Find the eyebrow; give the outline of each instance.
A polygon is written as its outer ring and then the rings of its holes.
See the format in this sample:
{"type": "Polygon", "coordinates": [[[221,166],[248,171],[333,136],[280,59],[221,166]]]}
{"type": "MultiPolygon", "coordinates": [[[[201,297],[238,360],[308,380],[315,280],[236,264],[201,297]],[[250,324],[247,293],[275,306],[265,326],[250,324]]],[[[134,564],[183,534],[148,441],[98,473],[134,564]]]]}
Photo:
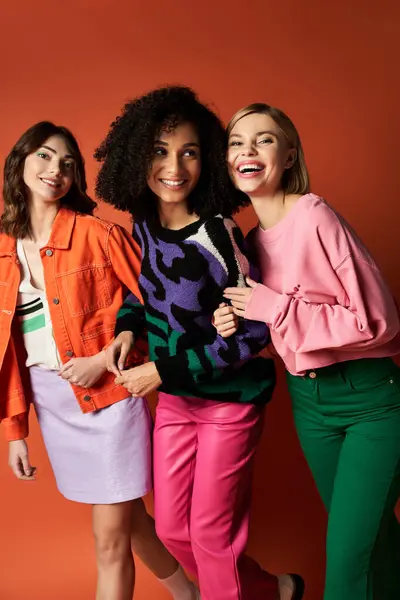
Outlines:
{"type": "MultiPolygon", "coordinates": [[[[256,137],[260,136],[261,135],[267,135],[265,134],[271,135],[275,137],[277,137],[277,133],[270,130],[264,130],[266,131],[261,131],[256,133],[256,137]]],[[[242,135],[241,134],[233,133],[229,136],[232,137],[242,137],[242,135]]]]}
{"type": "MultiPolygon", "coordinates": [[[[199,149],[200,145],[198,143],[194,142],[190,142],[183,144],[182,148],[183,147],[185,148],[188,147],[198,147],[199,149]]],[[[161,140],[155,140],[154,144],[156,145],[156,144],[164,146],[168,146],[169,145],[168,143],[161,140]]]]}
{"type": "MultiPolygon", "coordinates": [[[[46,149],[50,151],[55,154],[57,154],[56,150],[46,145],[42,145],[41,147],[46,149]]],[[[67,154],[63,157],[66,158],[72,159],[74,158],[71,154],[67,154]]]]}

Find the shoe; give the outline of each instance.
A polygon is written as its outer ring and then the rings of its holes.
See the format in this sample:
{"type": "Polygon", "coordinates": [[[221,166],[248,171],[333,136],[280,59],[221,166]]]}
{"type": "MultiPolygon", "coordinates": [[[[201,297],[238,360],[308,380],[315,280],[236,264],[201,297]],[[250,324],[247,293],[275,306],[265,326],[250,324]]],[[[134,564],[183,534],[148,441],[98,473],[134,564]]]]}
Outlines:
{"type": "Polygon", "coordinates": [[[303,578],[299,575],[290,573],[289,575],[292,579],[294,583],[294,594],[293,592],[292,600],[302,600],[304,595],[305,589],[305,583],[303,578]]]}

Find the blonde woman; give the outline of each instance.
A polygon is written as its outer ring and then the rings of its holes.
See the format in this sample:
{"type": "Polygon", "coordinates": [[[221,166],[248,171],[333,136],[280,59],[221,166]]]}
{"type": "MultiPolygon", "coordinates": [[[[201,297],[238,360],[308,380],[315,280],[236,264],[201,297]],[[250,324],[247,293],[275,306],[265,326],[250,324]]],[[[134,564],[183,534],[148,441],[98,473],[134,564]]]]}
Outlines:
{"type": "Polygon", "coordinates": [[[350,227],[322,198],[310,192],[309,178],[300,138],[292,121],[280,110],[265,104],[253,104],[237,112],[228,126],[229,139],[228,160],[231,177],[237,188],[248,194],[260,224],[250,232],[248,239],[252,254],[261,274],[261,284],[248,279],[248,288],[225,288],[225,297],[232,303],[215,312],[215,325],[222,336],[228,337],[236,330],[238,317],[266,323],[270,328],[273,345],[285,364],[297,431],[304,452],[329,515],[327,539],[327,564],[324,600],[392,600],[400,595],[399,565],[400,557],[399,525],[393,514],[400,486],[400,373],[392,358],[400,352],[399,317],[395,302],[374,260],[350,227]]]}

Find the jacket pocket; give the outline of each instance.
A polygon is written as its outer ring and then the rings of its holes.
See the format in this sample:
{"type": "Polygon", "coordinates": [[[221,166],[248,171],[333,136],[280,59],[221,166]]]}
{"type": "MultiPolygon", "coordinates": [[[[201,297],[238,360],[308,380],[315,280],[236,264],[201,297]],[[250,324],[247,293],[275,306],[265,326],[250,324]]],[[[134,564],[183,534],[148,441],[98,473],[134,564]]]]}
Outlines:
{"type": "Polygon", "coordinates": [[[101,324],[84,330],[81,334],[81,339],[87,356],[92,356],[98,353],[110,342],[114,335],[115,323],[111,321],[106,324],[101,324]]]}
{"type": "Polygon", "coordinates": [[[64,274],[61,277],[63,288],[70,312],[71,316],[75,317],[80,316],[94,312],[100,309],[109,307],[112,303],[110,291],[106,275],[106,269],[101,267],[91,267],[81,270],[64,274]]]}

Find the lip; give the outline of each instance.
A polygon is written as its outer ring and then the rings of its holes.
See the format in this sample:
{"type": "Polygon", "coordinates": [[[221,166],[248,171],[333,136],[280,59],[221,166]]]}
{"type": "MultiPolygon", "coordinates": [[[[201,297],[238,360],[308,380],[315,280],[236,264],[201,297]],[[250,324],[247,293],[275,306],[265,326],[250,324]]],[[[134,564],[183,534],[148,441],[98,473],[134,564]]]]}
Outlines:
{"type": "Polygon", "coordinates": [[[186,179],[178,178],[163,178],[158,181],[165,187],[169,190],[175,191],[179,191],[180,190],[186,185],[187,181],[186,179]]]}
{"type": "Polygon", "coordinates": [[[45,185],[51,189],[59,189],[61,188],[61,184],[58,180],[46,177],[44,178],[39,177],[39,178],[45,185]]]}
{"type": "Polygon", "coordinates": [[[246,179],[253,178],[260,176],[265,170],[265,165],[259,161],[255,160],[245,160],[247,161],[242,161],[238,163],[235,170],[238,177],[246,179]],[[243,173],[239,171],[240,167],[246,166],[249,165],[254,165],[262,168],[258,171],[254,171],[249,173],[243,173]]]}

